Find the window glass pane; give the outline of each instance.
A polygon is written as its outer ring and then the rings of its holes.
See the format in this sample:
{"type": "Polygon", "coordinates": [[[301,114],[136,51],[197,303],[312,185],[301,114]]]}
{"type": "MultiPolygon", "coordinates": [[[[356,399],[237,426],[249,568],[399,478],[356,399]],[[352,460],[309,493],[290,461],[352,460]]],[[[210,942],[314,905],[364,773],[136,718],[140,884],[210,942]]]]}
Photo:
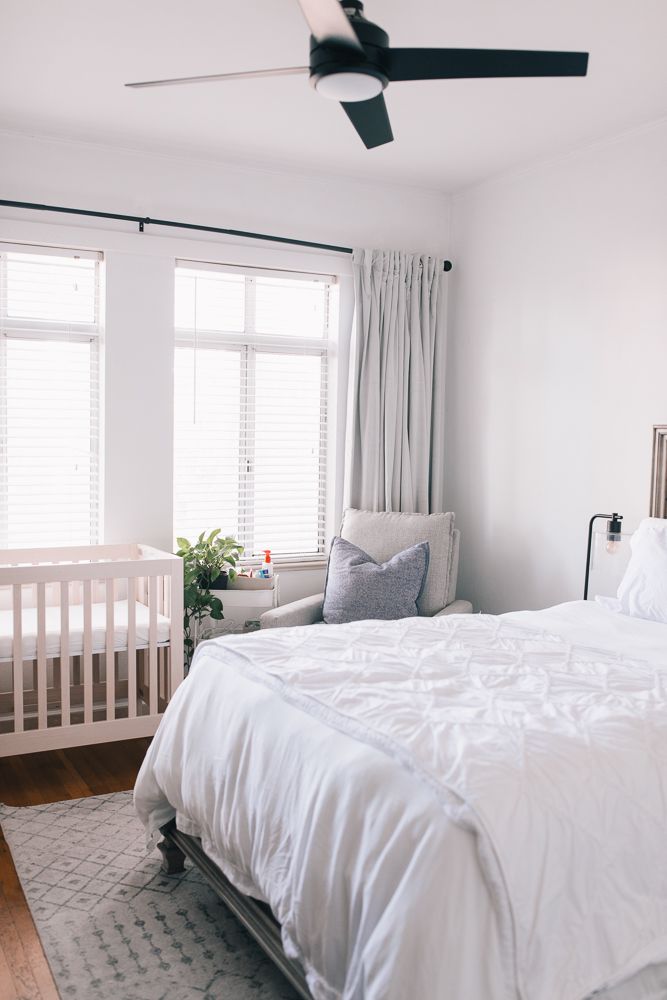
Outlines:
{"type": "Polygon", "coordinates": [[[96,315],[95,285],[97,274],[97,265],[95,260],[43,255],[8,253],[6,262],[7,274],[7,291],[6,314],[9,319],[48,321],[55,323],[90,324],[95,323],[96,315]]]}
{"type": "Polygon", "coordinates": [[[324,459],[322,452],[323,415],[321,394],[322,360],[320,356],[303,356],[257,351],[255,366],[255,410],[254,507],[253,550],[257,553],[268,547],[278,554],[317,553],[320,547],[320,527],[324,512],[324,499],[321,472],[324,459]]]}
{"type": "Polygon", "coordinates": [[[245,317],[245,280],[243,275],[229,274],[223,272],[176,269],[175,307],[175,324],[178,329],[189,330],[229,332],[243,332],[245,317]]]}
{"type": "Polygon", "coordinates": [[[88,256],[79,257],[77,251],[59,253],[36,250],[31,253],[3,251],[0,244],[0,466],[0,547],[93,545],[99,541],[100,472],[99,453],[99,260],[88,256]]]}
{"type": "Polygon", "coordinates": [[[202,532],[221,526],[225,534],[236,534],[239,522],[240,358],[239,351],[177,347],[175,362],[175,536],[192,539],[202,532]]]}
{"type": "Polygon", "coordinates": [[[97,433],[97,399],[93,352],[97,350],[97,344],[8,338],[5,343],[6,457],[5,471],[6,493],[6,528],[10,547],[87,544],[97,537],[97,456],[90,443],[97,433]]]}
{"type": "Polygon", "coordinates": [[[327,285],[320,281],[291,280],[277,277],[266,278],[261,277],[256,279],[256,311],[255,328],[257,333],[305,338],[324,337],[326,324],[326,303],[327,285]]]}

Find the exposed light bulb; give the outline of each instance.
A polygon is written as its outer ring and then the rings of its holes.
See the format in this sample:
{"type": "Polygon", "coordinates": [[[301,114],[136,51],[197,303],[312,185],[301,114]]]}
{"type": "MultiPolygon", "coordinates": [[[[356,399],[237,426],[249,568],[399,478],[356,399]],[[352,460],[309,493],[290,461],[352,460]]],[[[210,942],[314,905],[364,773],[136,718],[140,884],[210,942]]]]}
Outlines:
{"type": "Polygon", "coordinates": [[[618,552],[621,546],[622,539],[621,536],[623,516],[615,512],[607,522],[607,530],[606,551],[612,555],[618,552]]]}

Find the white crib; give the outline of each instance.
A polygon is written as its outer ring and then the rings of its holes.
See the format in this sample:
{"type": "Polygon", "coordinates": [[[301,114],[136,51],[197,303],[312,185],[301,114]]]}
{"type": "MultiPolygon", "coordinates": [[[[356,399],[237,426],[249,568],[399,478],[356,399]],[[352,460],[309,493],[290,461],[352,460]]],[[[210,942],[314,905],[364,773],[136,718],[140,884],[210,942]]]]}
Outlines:
{"type": "Polygon", "coordinates": [[[153,735],[168,701],[183,678],[183,566],[181,558],[141,544],[0,551],[0,756],[153,735]]]}

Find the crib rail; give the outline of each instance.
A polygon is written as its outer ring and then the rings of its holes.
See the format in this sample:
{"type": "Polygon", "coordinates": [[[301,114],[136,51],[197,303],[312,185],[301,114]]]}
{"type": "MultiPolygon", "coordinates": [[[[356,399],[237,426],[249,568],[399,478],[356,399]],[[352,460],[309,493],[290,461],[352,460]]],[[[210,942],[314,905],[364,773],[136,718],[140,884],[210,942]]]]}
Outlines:
{"type": "MultiPolygon", "coordinates": [[[[158,550],[137,543],[104,545],[56,547],[0,550],[0,567],[7,565],[53,563],[63,563],[91,561],[98,562],[109,560],[135,560],[146,557],[147,552],[154,555],[158,550]]],[[[160,555],[169,556],[172,554],[159,552],[160,555]]]]}
{"type": "Polygon", "coordinates": [[[11,637],[2,632],[0,654],[0,756],[11,754],[149,735],[155,731],[165,707],[183,677],[183,570],[181,558],[146,546],[134,544],[33,550],[5,550],[0,553],[0,622],[11,623],[11,637]]]}

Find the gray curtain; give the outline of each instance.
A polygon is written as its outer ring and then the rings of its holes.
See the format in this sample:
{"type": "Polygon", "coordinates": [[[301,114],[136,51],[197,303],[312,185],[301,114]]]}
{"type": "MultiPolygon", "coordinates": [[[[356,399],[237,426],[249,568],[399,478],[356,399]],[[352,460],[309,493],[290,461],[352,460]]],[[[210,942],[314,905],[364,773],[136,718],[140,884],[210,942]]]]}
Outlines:
{"type": "Polygon", "coordinates": [[[351,358],[350,407],[348,417],[345,504],[362,509],[429,513],[443,511],[443,491],[446,284],[442,258],[393,251],[355,250],[353,256],[355,296],[355,333],[351,358]]]}

